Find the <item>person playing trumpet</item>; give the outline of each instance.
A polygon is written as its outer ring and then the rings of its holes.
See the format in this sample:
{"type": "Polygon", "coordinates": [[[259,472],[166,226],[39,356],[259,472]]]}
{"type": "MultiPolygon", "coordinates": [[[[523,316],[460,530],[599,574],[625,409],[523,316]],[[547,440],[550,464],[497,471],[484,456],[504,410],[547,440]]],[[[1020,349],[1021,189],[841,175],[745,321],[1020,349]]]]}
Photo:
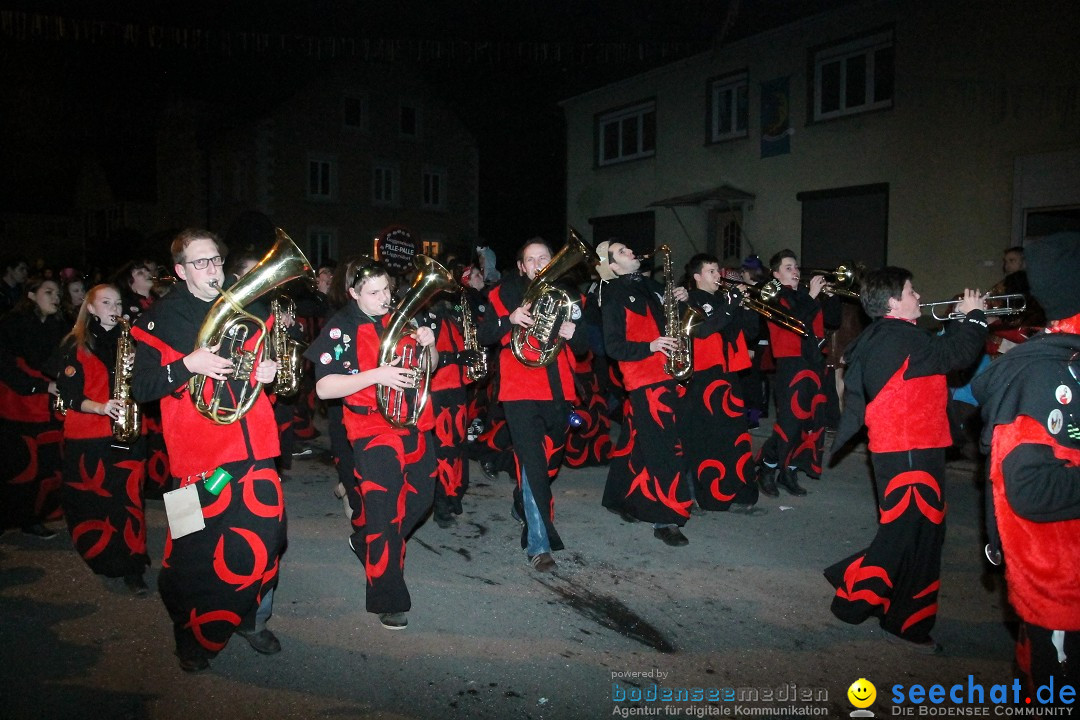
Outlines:
{"type": "Polygon", "coordinates": [[[740,292],[735,284],[723,282],[718,258],[707,254],[697,254],[688,262],[687,273],[692,283],[688,301],[707,317],[698,327],[693,339],[694,372],[686,386],[686,392],[680,403],[677,423],[690,470],[697,504],[705,510],[749,510],[758,501],[758,490],[754,477],[753,454],[739,372],[751,366],[747,340],[755,340],[759,329],[758,314],[742,307],[740,292]]]}
{"type": "MultiPolygon", "coordinates": [[[[417,387],[417,367],[404,367],[399,355],[392,364],[380,364],[381,339],[392,317],[390,278],[386,266],[365,255],[352,259],[345,267],[346,292],[351,301],[332,316],[303,355],[313,363],[316,395],[325,400],[342,398],[344,423],[355,465],[350,546],[366,570],[366,611],[377,615],[382,626],[391,630],[405,629],[412,600],[404,578],[405,542],[433,505],[436,473],[435,442],[431,432],[435,422],[431,404],[426,404],[413,425],[395,426],[377,407],[378,386],[400,393],[417,387]]],[[[435,334],[431,327],[419,326],[408,343],[419,353],[429,353],[432,368],[438,365],[435,334]]]]}
{"type": "Polygon", "coordinates": [[[915,326],[921,312],[911,273],[904,268],[886,267],[868,273],[862,285],[861,304],[873,321],[848,348],[844,408],[832,448],[839,449],[866,425],[878,505],[878,531],[868,547],[826,569],[824,575],[836,589],[830,610],[844,622],[856,624],[877,616],[887,638],[916,652],[934,654],[942,650],[929,634],[935,624],[946,509],[944,486],[946,450],[952,443],[946,407],[949,395],[945,373],[968,366],[978,356],[988,331],[982,294],[966,289],[956,308],[963,316],[947,324],[945,333],[937,336],[915,326]]]}

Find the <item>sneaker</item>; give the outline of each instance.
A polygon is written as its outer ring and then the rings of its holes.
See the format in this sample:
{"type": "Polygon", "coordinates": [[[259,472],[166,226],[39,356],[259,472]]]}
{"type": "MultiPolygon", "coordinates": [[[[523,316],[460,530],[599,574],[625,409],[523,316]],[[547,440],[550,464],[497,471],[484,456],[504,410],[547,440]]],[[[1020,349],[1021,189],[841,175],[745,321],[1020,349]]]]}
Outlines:
{"type": "Polygon", "coordinates": [[[281,647],[280,643],[274,634],[265,628],[257,632],[236,630],[236,633],[247,640],[253,649],[262,654],[274,654],[281,651],[281,647]]]}
{"type": "Polygon", "coordinates": [[[305,458],[313,456],[315,453],[314,449],[307,445],[302,445],[294,450],[290,455],[294,458],[305,458]]]}
{"type": "Polygon", "coordinates": [[[148,588],[141,573],[124,576],[124,584],[133,595],[137,597],[145,597],[148,593],[148,588]]]}
{"type": "Polygon", "coordinates": [[[674,547],[689,545],[689,540],[683,535],[678,527],[666,526],[660,528],[654,529],[654,537],[658,538],[668,545],[674,547]]]}
{"type": "Polygon", "coordinates": [[[557,567],[557,563],[549,552],[544,552],[530,557],[529,561],[533,568],[541,572],[551,572],[557,567]]]}
{"type": "Polygon", "coordinates": [[[32,536],[43,540],[47,540],[55,538],[57,533],[40,523],[29,524],[21,528],[23,534],[32,536]]]}
{"type": "Polygon", "coordinates": [[[392,613],[382,613],[377,616],[383,627],[390,630],[401,630],[406,628],[408,624],[406,613],[402,612],[396,612],[392,613]]]}
{"type": "Polygon", "coordinates": [[[885,631],[884,634],[885,640],[890,644],[903,647],[914,653],[929,655],[937,655],[943,653],[943,646],[938,643],[929,637],[923,641],[912,641],[885,631]]]}

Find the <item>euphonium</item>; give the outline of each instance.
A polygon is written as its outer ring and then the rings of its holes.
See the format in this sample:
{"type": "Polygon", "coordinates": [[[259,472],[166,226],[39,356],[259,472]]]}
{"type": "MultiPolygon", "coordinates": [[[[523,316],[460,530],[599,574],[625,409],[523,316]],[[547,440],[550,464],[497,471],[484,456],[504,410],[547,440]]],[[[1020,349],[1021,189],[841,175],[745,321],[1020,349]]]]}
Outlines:
{"type": "Polygon", "coordinates": [[[285,313],[295,317],[295,304],[289,296],[283,295],[273,300],[270,306],[274,321],[270,334],[270,341],[273,357],[280,365],[274,381],[274,392],[282,399],[290,399],[296,396],[300,387],[304,347],[302,343],[290,337],[287,328],[283,327],[280,320],[285,313]]]}
{"type": "Polygon", "coordinates": [[[685,382],[692,376],[694,370],[692,329],[703,319],[703,313],[698,309],[688,305],[683,313],[679,314],[678,303],[674,295],[674,282],[670,246],[663,244],[653,254],[662,256],[665,290],[663,301],[665,320],[664,335],[677,341],[677,348],[665,359],[664,371],[678,381],[685,382]]]}
{"type": "Polygon", "coordinates": [[[117,341],[114,386],[112,398],[122,403],[122,410],[119,418],[113,420],[111,425],[113,436],[118,442],[129,443],[139,437],[141,430],[141,415],[139,405],[132,399],[131,386],[133,373],[132,358],[134,351],[129,322],[122,317],[117,317],[117,323],[121,330],[117,341]]]}
{"type": "Polygon", "coordinates": [[[477,338],[477,332],[471,308],[466,291],[462,291],[461,298],[461,308],[462,330],[464,349],[478,353],[477,359],[469,363],[466,369],[466,377],[471,381],[478,381],[486,377],[488,370],[488,361],[487,354],[484,348],[480,347],[477,338]]]}
{"type": "Polygon", "coordinates": [[[198,412],[217,424],[231,424],[242,418],[254,405],[262,389],[262,383],[250,381],[256,360],[262,352],[266,334],[265,324],[257,317],[245,311],[244,307],[275,288],[300,277],[315,281],[310,263],[285,232],[281,228],[276,229],[277,241],[264,258],[227,291],[218,286],[221,296],[211,307],[197,335],[196,348],[222,346],[220,354],[230,358],[234,365],[229,379],[243,382],[234,399],[222,381],[215,383],[205,375],[196,375],[189,380],[188,389],[198,412]],[[243,346],[251,333],[252,325],[259,335],[254,347],[248,351],[243,346]],[[213,386],[209,389],[205,388],[208,382],[213,386]],[[230,399],[234,405],[225,404],[230,399]]]}
{"type": "Polygon", "coordinates": [[[529,327],[515,326],[511,338],[511,349],[516,358],[527,367],[540,367],[548,365],[557,357],[565,342],[558,334],[561,324],[570,319],[573,306],[578,302],[565,291],[555,286],[555,281],[576,265],[592,255],[592,251],[574,228],[570,226],[567,244],[539,271],[526,289],[520,305],[529,306],[534,325],[529,327]]]}
{"type": "Polygon", "coordinates": [[[429,399],[430,376],[432,368],[430,352],[408,337],[417,326],[415,316],[438,292],[459,290],[459,285],[448,270],[435,260],[420,254],[413,261],[419,272],[410,289],[395,308],[390,309],[391,319],[382,334],[379,350],[379,366],[390,365],[400,358],[400,367],[413,370],[415,380],[411,398],[405,398],[404,391],[384,385],[376,385],[376,398],[378,409],[387,422],[398,428],[415,427],[429,399]],[[400,352],[398,357],[399,345],[406,341],[400,352]]]}

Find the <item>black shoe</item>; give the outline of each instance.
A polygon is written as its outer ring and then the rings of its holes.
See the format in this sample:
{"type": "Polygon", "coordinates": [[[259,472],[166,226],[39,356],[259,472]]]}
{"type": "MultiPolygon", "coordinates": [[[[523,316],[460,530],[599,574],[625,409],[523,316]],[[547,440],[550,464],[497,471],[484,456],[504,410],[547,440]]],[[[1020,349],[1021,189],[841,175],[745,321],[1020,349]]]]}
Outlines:
{"type": "Polygon", "coordinates": [[[401,630],[406,628],[408,624],[406,613],[402,612],[397,612],[393,613],[382,613],[377,616],[383,627],[390,630],[401,630]]]}
{"type": "Polygon", "coordinates": [[[490,459],[484,459],[479,461],[479,464],[484,475],[490,480],[496,480],[498,473],[494,460],[490,459]]]}
{"type": "Polygon", "coordinates": [[[180,668],[187,673],[199,673],[210,669],[209,660],[203,656],[194,656],[186,657],[178,655],[180,668]]]}
{"type": "Polygon", "coordinates": [[[776,481],[777,467],[770,467],[762,463],[759,468],[758,481],[760,492],[765,495],[771,497],[779,497],[779,492],[776,481]]]}
{"type": "Polygon", "coordinates": [[[703,515],[708,512],[696,501],[691,503],[690,512],[693,515],[703,515]]]}
{"type": "Polygon", "coordinates": [[[40,539],[47,540],[55,538],[57,533],[40,523],[35,523],[21,527],[21,529],[23,534],[32,536],[40,539]]]}
{"type": "Polygon", "coordinates": [[[529,558],[529,561],[533,568],[541,572],[551,572],[557,567],[557,563],[549,552],[543,552],[529,558]]]}
{"type": "Polygon", "coordinates": [[[807,491],[799,485],[797,478],[797,470],[785,466],[780,472],[777,478],[777,484],[783,487],[793,496],[803,496],[807,495],[807,491]]]}
{"type": "Polygon", "coordinates": [[[441,510],[443,511],[437,510],[433,513],[434,522],[441,528],[446,529],[452,527],[456,524],[456,518],[449,511],[441,510]]]}
{"type": "Polygon", "coordinates": [[[238,629],[236,633],[247,640],[253,649],[262,654],[274,654],[281,651],[281,647],[280,643],[274,634],[266,628],[257,632],[242,631],[238,629]]]}
{"type": "Polygon", "coordinates": [[[133,595],[137,597],[145,597],[148,593],[148,588],[144,580],[142,573],[124,576],[124,584],[133,595]]]}
{"type": "Polygon", "coordinates": [[[678,527],[666,526],[660,528],[654,529],[654,536],[670,546],[683,546],[688,545],[689,541],[681,532],[678,527]]]}

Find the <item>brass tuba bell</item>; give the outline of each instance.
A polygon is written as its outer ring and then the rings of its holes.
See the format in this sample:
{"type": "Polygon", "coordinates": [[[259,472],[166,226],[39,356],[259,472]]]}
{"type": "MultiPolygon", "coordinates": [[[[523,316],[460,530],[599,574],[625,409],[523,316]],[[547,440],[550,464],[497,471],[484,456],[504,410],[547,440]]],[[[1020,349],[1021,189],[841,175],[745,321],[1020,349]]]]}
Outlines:
{"type": "Polygon", "coordinates": [[[592,250],[575,229],[570,226],[567,244],[539,271],[526,289],[521,304],[529,307],[534,322],[531,327],[515,326],[511,338],[511,349],[515,357],[523,364],[529,367],[544,367],[556,359],[564,344],[564,340],[558,336],[560,324],[570,318],[572,307],[578,302],[565,291],[552,284],[576,265],[592,255],[592,250]]]}
{"type": "Polygon", "coordinates": [[[286,233],[279,227],[276,231],[277,242],[262,260],[228,290],[218,287],[219,297],[211,307],[199,330],[195,348],[209,348],[221,344],[220,354],[233,360],[233,369],[229,379],[242,381],[241,388],[234,398],[227,386],[204,375],[196,375],[188,381],[189,392],[198,412],[217,424],[231,424],[242,418],[254,405],[262,389],[262,383],[250,381],[256,360],[261,355],[266,336],[266,326],[262,320],[244,310],[246,306],[275,288],[301,277],[316,282],[309,261],[286,233]],[[254,329],[259,334],[254,347],[249,350],[242,347],[254,329]]]}
{"type": "MultiPolygon", "coordinates": [[[[379,366],[393,364],[398,357],[399,346],[417,326],[415,315],[428,304],[435,295],[444,291],[459,291],[460,287],[450,272],[434,259],[420,254],[414,260],[414,264],[419,272],[410,289],[395,308],[390,309],[391,318],[383,333],[379,348],[379,366]]],[[[405,392],[385,385],[376,385],[376,398],[378,409],[387,422],[398,428],[415,427],[429,399],[431,364],[430,353],[412,340],[401,347],[401,367],[413,370],[415,380],[410,399],[405,397],[405,392]]]]}

